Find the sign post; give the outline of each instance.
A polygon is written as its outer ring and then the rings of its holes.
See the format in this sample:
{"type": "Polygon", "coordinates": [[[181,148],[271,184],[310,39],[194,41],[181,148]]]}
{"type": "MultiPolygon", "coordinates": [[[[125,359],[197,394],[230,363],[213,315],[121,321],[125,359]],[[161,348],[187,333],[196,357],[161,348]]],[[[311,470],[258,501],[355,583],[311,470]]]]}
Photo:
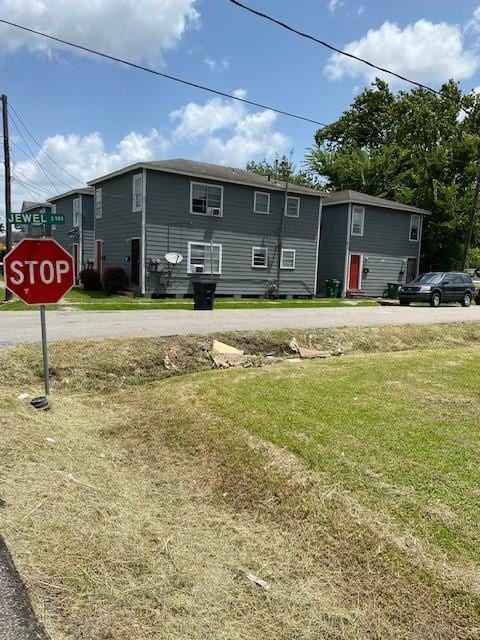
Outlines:
{"type": "Polygon", "coordinates": [[[54,239],[47,239],[24,239],[4,257],[5,287],[29,305],[40,305],[40,310],[43,362],[46,404],[37,403],[38,408],[48,408],[48,396],[50,392],[45,304],[57,303],[74,285],[75,281],[74,257],[60,246],[54,239]]]}

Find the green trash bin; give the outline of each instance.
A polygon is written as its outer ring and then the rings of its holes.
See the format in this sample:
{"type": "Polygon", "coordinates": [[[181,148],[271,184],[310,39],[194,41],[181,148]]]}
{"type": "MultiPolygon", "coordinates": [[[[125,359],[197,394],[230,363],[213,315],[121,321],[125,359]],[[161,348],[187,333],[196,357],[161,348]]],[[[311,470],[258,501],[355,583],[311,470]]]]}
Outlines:
{"type": "Polygon", "coordinates": [[[330,279],[325,281],[326,290],[326,294],[327,298],[336,298],[340,296],[341,281],[337,279],[330,279]]]}
{"type": "Polygon", "coordinates": [[[398,291],[401,285],[400,283],[393,283],[389,282],[391,283],[387,283],[387,298],[390,299],[397,299],[398,297],[398,291]]]}

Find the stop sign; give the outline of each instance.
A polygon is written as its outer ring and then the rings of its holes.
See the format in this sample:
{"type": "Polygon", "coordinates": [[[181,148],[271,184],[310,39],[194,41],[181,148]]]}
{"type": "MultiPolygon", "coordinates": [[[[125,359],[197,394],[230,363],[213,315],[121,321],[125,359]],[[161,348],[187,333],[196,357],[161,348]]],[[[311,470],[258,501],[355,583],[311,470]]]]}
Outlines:
{"type": "Polygon", "coordinates": [[[24,239],[4,257],[5,286],[27,304],[45,304],[54,303],[61,299],[73,286],[75,282],[74,263],[73,257],[53,239],[24,239]]]}

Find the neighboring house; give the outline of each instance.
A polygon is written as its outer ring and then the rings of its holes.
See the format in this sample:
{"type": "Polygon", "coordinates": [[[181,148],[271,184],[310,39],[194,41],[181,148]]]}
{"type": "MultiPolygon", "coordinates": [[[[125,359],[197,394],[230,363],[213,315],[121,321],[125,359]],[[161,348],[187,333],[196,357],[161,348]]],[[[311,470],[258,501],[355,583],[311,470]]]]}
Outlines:
{"type": "Polygon", "coordinates": [[[430,212],[426,210],[349,190],[329,194],[323,202],[318,271],[318,290],[321,295],[325,292],[325,279],[339,279],[342,284],[342,296],[357,295],[378,296],[383,294],[389,282],[396,283],[405,283],[415,278],[418,274],[420,257],[423,220],[430,212]]]}
{"type": "Polygon", "coordinates": [[[25,237],[34,238],[38,238],[45,237],[50,235],[50,225],[41,224],[34,222],[35,218],[40,214],[51,212],[51,206],[49,202],[37,203],[39,202],[24,201],[22,204],[21,212],[31,214],[32,218],[32,222],[26,225],[22,225],[23,232],[25,233],[25,237]]]}
{"type": "Polygon", "coordinates": [[[63,214],[65,218],[65,224],[52,225],[51,236],[74,257],[76,277],[83,268],[94,265],[95,255],[95,247],[94,228],[95,224],[94,213],[94,190],[90,187],[86,187],[64,193],[50,198],[52,214],[63,214]]]}
{"type": "Polygon", "coordinates": [[[88,182],[95,187],[95,217],[96,265],[99,270],[113,266],[124,267],[132,288],[147,294],[180,296],[192,293],[192,281],[215,279],[219,295],[265,296],[280,272],[280,296],[313,296],[316,292],[316,281],[319,223],[323,193],[290,184],[285,209],[285,184],[271,178],[232,168],[180,159],[135,164],[88,182]],[[170,263],[165,257],[169,253],[170,263]]]}

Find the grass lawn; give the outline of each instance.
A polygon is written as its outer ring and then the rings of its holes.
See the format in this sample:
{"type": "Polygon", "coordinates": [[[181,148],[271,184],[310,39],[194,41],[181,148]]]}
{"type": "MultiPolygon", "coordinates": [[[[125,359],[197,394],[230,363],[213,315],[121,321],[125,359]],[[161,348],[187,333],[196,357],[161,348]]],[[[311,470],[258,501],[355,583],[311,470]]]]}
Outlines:
{"type": "MultiPolygon", "coordinates": [[[[0,512],[1,526],[51,636],[65,640],[79,637],[78,629],[91,640],[244,638],[248,640],[384,639],[474,639],[480,630],[480,580],[478,534],[480,498],[478,365],[480,358],[478,327],[445,326],[332,330],[297,333],[299,342],[325,348],[341,345],[348,355],[323,361],[287,362],[260,368],[178,374],[209,367],[208,337],[56,344],[51,347],[54,406],[49,413],[36,412],[16,396],[40,389],[40,348],[31,345],[0,352],[1,497],[7,504],[0,512]],[[249,574],[267,580],[268,591],[251,581],[249,574]]],[[[287,333],[221,336],[239,345],[281,353],[288,341],[287,333]]]]}

